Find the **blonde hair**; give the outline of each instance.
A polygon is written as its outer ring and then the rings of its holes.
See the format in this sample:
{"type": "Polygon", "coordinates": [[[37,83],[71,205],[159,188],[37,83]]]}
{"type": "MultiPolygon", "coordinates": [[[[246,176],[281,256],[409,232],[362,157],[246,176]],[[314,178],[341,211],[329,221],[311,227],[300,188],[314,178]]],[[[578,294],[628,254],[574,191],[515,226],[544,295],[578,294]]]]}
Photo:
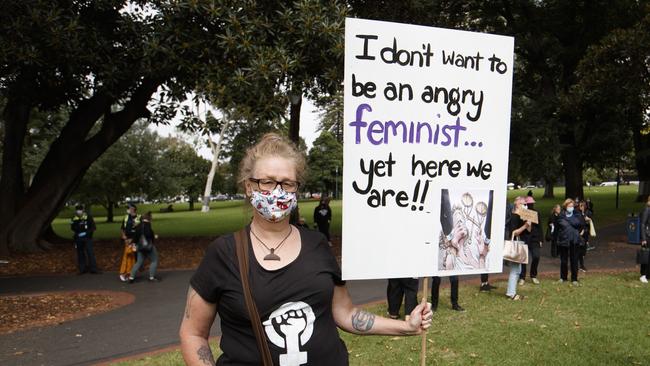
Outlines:
{"type": "Polygon", "coordinates": [[[569,204],[573,204],[575,207],[575,201],[572,199],[569,198],[565,200],[562,205],[562,206],[565,210],[569,204]]]}
{"type": "Polygon", "coordinates": [[[246,192],[245,182],[251,177],[257,161],[269,157],[280,157],[288,160],[293,161],[296,175],[296,180],[303,186],[306,176],[306,163],[303,154],[299,152],[295,145],[287,139],[275,133],[267,133],[253,146],[248,149],[240,164],[239,170],[238,182],[246,192]]]}

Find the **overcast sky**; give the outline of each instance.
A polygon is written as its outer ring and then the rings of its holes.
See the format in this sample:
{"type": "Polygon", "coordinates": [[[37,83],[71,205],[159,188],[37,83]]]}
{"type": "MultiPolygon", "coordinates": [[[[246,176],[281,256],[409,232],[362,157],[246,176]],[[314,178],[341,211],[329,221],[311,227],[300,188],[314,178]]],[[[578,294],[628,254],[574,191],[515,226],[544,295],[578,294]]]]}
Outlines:
{"type": "MultiPolygon", "coordinates": [[[[318,135],[316,130],[318,125],[318,111],[311,101],[304,97],[301,111],[300,132],[300,136],[305,139],[308,148],[313,147],[313,142],[318,135]]],[[[160,125],[158,126],[152,125],[152,129],[158,132],[159,135],[167,137],[172,135],[177,136],[181,135],[179,131],[175,128],[179,121],[175,120],[169,125],[160,125]]],[[[205,147],[199,150],[199,154],[208,159],[213,158],[209,148],[205,147]]]]}

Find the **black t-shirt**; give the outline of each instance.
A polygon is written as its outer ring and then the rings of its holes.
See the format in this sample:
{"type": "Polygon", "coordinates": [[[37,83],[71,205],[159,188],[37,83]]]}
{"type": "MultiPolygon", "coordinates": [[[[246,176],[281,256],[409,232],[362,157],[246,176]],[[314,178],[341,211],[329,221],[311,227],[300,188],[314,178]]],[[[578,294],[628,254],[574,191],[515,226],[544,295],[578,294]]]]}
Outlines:
{"type": "MultiPolygon", "coordinates": [[[[511,233],[523,226],[525,223],[518,214],[513,213],[511,217],[511,219],[510,224],[511,222],[510,229],[511,233]]],[[[521,240],[528,244],[529,243],[529,239],[530,233],[528,230],[524,230],[519,236],[520,240],[521,240]]]]}
{"type": "MultiPolygon", "coordinates": [[[[326,239],[320,232],[299,229],[301,240],[301,251],[295,260],[279,270],[265,270],[256,260],[249,242],[250,287],[263,323],[272,357],[275,365],[348,365],[348,356],[346,348],[339,336],[332,312],[332,301],[334,286],[342,284],[340,268],[330,250],[326,239]]],[[[190,281],[192,288],[206,301],[217,304],[217,310],[220,317],[222,334],[220,346],[223,353],[217,361],[217,365],[261,365],[261,360],[243,296],[235,245],[234,235],[230,234],[219,238],[208,247],[206,255],[190,281]]]]}

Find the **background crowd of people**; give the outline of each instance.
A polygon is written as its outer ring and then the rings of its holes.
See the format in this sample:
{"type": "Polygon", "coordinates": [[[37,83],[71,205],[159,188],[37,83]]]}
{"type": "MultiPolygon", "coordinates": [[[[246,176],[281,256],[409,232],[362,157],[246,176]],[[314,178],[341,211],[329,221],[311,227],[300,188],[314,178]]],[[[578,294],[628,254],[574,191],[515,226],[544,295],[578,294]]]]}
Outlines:
{"type": "MultiPolygon", "coordinates": [[[[508,280],[505,292],[507,298],[517,301],[525,298],[517,292],[518,286],[525,285],[527,276],[534,285],[540,284],[538,277],[541,252],[544,245],[550,245],[551,258],[559,258],[559,283],[569,282],[569,268],[571,285],[580,286],[578,276],[579,272],[586,272],[585,258],[588,251],[594,249],[592,237],[596,234],[593,222],[593,204],[590,199],[567,199],[561,204],[554,205],[547,218],[545,230],[543,215],[535,209],[535,201],[532,190],[525,196],[519,196],[506,205],[505,240],[517,239],[525,243],[528,249],[528,263],[517,263],[504,261],[504,269],[508,268],[508,280]],[[538,218],[537,222],[522,219],[520,214],[524,210],[534,211],[538,218]]],[[[417,301],[418,279],[410,278],[404,279],[389,279],[387,290],[388,316],[398,319],[401,304],[404,300],[406,315],[417,301]]],[[[464,311],[458,301],[458,276],[449,276],[451,287],[451,310],[464,311]]],[[[439,295],[440,277],[433,277],[431,292],[432,310],[437,310],[439,295]]],[[[480,291],[490,291],[497,288],[489,284],[488,274],[481,274],[480,291]]],[[[650,227],[650,199],[642,215],[642,228],[650,227]]],[[[650,266],[641,266],[641,281],[646,283],[650,275],[650,266]]],[[[642,245],[647,246],[646,231],[642,230],[642,245]]]]}

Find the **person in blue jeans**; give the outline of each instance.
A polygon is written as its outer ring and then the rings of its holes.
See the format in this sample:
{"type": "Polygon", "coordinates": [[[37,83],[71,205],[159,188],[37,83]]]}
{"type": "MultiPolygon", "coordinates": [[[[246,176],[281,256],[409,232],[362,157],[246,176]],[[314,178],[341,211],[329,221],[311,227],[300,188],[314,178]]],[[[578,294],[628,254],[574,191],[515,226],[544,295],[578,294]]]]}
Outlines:
{"type": "Polygon", "coordinates": [[[83,205],[77,205],[75,208],[75,214],[71,220],[71,229],[74,233],[73,237],[77,254],[78,268],[79,274],[89,273],[98,274],[99,272],[97,268],[96,261],[93,249],[93,243],[92,239],[93,233],[96,229],[95,223],[92,217],[85,212],[83,205]]]}
{"type": "MultiPolygon", "coordinates": [[[[529,221],[523,221],[520,216],[516,213],[519,210],[524,208],[525,204],[525,197],[517,197],[514,201],[514,209],[511,214],[510,219],[510,229],[512,237],[519,237],[522,241],[527,242],[528,236],[530,234],[531,224],[529,221]]],[[[510,267],[510,271],[508,281],[508,286],[506,292],[506,296],[512,300],[518,301],[523,299],[523,296],[517,294],[517,286],[521,269],[521,264],[507,261],[506,264],[510,267]]]]}
{"type": "Polygon", "coordinates": [[[129,279],[129,284],[134,282],[138,271],[144,263],[145,259],[150,259],[149,274],[149,281],[155,282],[160,280],[155,276],[158,264],[158,254],[154,242],[157,237],[151,226],[152,216],[151,212],[147,212],[142,217],[140,224],[137,225],[135,235],[137,249],[137,260],[131,271],[129,279]]]}

